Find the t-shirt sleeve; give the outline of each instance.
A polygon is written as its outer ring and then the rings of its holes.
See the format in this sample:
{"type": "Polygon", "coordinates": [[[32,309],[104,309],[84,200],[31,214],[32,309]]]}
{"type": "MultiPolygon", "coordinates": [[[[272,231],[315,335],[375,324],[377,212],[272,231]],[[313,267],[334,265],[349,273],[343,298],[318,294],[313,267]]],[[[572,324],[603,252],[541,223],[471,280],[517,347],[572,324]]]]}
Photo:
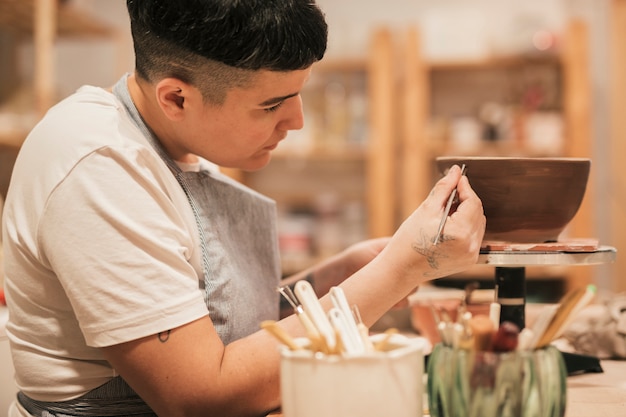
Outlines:
{"type": "Polygon", "coordinates": [[[41,252],[50,268],[55,272],[68,297],[88,345],[98,347],[111,345],[133,340],[188,323],[208,314],[198,283],[198,275],[190,263],[191,254],[194,249],[193,231],[173,200],[181,195],[173,196],[162,171],[150,169],[154,157],[149,151],[138,149],[134,152],[119,152],[111,148],[104,148],[82,159],[52,193],[48,201],[38,229],[38,238],[41,252]]]}

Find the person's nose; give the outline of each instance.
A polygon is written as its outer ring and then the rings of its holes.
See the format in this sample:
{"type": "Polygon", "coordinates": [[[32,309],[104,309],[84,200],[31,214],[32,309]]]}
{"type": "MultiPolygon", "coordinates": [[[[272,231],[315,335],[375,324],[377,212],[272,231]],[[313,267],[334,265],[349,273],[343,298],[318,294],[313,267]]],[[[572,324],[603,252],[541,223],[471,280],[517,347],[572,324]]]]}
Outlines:
{"type": "Polygon", "coordinates": [[[298,130],[303,128],[304,124],[304,120],[302,100],[300,96],[298,95],[287,101],[284,110],[284,116],[281,120],[277,126],[277,129],[286,131],[291,130],[298,130]]]}

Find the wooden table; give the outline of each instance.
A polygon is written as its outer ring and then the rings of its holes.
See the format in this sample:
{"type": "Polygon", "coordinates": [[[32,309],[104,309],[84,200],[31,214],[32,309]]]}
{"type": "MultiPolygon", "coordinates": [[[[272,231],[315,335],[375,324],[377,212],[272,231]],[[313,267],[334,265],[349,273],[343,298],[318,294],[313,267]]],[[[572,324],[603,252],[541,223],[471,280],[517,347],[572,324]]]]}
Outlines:
{"type": "Polygon", "coordinates": [[[618,417],[626,416],[626,361],[602,361],[603,373],[592,373],[573,376],[568,377],[567,382],[568,383],[566,417],[618,417]]]}

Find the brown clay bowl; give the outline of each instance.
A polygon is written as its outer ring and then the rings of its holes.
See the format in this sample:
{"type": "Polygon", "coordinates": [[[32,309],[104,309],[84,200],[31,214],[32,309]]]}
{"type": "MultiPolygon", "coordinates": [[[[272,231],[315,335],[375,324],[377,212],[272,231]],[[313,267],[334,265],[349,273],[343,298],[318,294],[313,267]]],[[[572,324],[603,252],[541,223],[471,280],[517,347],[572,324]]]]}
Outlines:
{"type": "Polygon", "coordinates": [[[526,243],[555,242],[561,233],[578,211],[584,196],[589,176],[591,160],[582,158],[530,158],[508,157],[439,157],[436,161],[439,172],[444,173],[453,165],[466,165],[466,174],[472,187],[481,199],[487,221],[484,240],[526,243]]]}

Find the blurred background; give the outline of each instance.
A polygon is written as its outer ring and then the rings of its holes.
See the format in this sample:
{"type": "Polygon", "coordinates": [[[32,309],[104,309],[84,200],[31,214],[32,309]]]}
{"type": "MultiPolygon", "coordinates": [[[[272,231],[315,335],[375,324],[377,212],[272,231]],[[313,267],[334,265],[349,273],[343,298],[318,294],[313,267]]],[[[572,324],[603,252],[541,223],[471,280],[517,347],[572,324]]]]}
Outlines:
{"type": "MultiPolygon", "coordinates": [[[[626,160],[626,127],[622,113],[626,107],[626,0],[385,0],[317,0],[330,22],[329,47],[325,59],[314,67],[313,75],[302,95],[305,107],[305,129],[294,133],[278,148],[269,167],[255,173],[228,171],[230,175],[277,200],[279,208],[280,243],[286,275],[361,239],[390,234],[423,199],[439,176],[433,162],[438,155],[567,156],[592,158],[592,170],[583,204],[564,235],[574,238],[593,238],[618,249],[617,262],[610,265],[527,268],[529,296],[541,301],[557,298],[568,288],[592,282],[608,294],[626,290],[626,262],[618,251],[626,249],[626,182],[618,169],[626,160]]],[[[28,131],[51,105],[84,84],[110,86],[133,67],[133,55],[124,0],[0,0],[0,196],[5,195],[15,154],[28,131]]],[[[479,266],[469,272],[440,281],[442,285],[462,287],[469,281],[493,282],[493,267],[479,266]]]]}

